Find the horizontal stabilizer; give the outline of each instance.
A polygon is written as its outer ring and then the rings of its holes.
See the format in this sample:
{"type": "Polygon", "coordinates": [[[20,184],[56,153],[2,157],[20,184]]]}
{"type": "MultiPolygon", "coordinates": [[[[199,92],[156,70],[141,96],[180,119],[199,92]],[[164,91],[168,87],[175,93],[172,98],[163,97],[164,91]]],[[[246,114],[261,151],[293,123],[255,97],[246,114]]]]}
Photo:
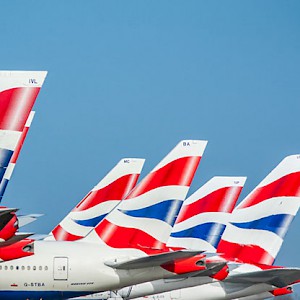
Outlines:
{"type": "Polygon", "coordinates": [[[0,244],[0,248],[8,246],[13,244],[21,240],[25,239],[30,236],[34,234],[32,233],[16,233],[13,237],[8,240],[4,242],[1,242],[0,244]]]}
{"type": "Polygon", "coordinates": [[[174,280],[178,280],[179,278],[198,277],[208,276],[212,276],[219,272],[220,271],[225,267],[227,263],[225,262],[216,262],[214,263],[207,263],[206,265],[206,269],[204,270],[196,271],[182,274],[174,276],[174,280]]]}
{"type": "Polygon", "coordinates": [[[220,271],[225,267],[227,263],[225,262],[216,262],[212,263],[207,263],[206,267],[208,268],[205,270],[200,271],[193,275],[192,275],[193,277],[200,276],[210,276],[214,275],[220,271]]]}
{"type": "Polygon", "coordinates": [[[40,217],[44,215],[42,214],[31,214],[27,215],[22,215],[18,216],[19,226],[19,228],[29,224],[35,221],[40,217]]]}
{"type": "Polygon", "coordinates": [[[230,282],[239,283],[249,283],[247,284],[264,283],[269,284],[281,288],[290,285],[299,280],[300,280],[300,268],[281,268],[279,269],[274,269],[251,272],[240,274],[231,275],[225,280],[230,282]]]}
{"type": "Polygon", "coordinates": [[[178,250],[180,251],[169,252],[138,258],[120,261],[114,260],[116,261],[109,261],[105,262],[106,265],[117,269],[137,269],[151,267],[155,266],[159,266],[163,264],[171,263],[179,259],[183,259],[192,257],[200,254],[204,252],[202,251],[196,251],[178,250]]]}
{"type": "Polygon", "coordinates": [[[0,217],[4,215],[8,214],[12,212],[16,212],[19,210],[16,208],[8,208],[2,207],[4,208],[0,208],[0,217]]]}

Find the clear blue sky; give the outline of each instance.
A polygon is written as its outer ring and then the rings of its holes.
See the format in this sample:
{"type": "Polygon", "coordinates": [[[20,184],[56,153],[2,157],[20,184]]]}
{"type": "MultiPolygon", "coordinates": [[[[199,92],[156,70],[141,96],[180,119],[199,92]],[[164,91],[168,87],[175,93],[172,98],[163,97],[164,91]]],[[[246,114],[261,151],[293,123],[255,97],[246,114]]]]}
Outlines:
{"type": "MultiPolygon", "coordinates": [[[[3,204],[22,208],[22,212],[43,212],[45,216],[28,229],[41,233],[48,233],[60,220],[121,157],[142,157],[147,158],[144,175],[182,138],[207,139],[209,143],[191,190],[195,190],[214,175],[247,175],[248,179],[243,193],[243,197],[286,155],[300,152],[300,2],[287,0],[217,1],[47,1],[9,1],[1,2],[0,19],[0,69],[33,70],[48,70],[49,74],[35,106],[37,113],[6,195],[3,204]]],[[[277,260],[278,264],[300,267],[299,243],[300,215],[293,223],[277,260]]]]}

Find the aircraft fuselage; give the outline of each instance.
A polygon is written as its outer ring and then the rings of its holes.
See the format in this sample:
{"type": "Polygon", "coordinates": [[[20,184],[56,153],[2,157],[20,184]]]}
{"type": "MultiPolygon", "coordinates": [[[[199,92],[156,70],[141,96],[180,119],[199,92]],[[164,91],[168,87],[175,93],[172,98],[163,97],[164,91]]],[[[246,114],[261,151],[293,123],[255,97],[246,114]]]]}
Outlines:
{"type": "Polygon", "coordinates": [[[91,243],[75,242],[37,241],[35,244],[35,254],[31,256],[6,262],[0,263],[0,299],[63,299],[98,292],[117,289],[134,284],[154,280],[160,278],[167,278],[175,275],[159,267],[154,267],[130,270],[117,270],[104,264],[108,261],[135,258],[145,256],[141,251],[130,249],[116,249],[110,248],[105,245],[100,245],[91,243]]]}

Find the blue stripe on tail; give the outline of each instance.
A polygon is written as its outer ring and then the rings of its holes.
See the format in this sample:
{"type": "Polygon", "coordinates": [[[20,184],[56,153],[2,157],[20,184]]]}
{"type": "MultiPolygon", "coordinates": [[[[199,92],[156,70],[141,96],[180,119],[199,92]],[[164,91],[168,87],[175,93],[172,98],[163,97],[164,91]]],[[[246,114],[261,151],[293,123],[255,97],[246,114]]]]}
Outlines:
{"type": "Polygon", "coordinates": [[[262,219],[254,220],[249,222],[237,223],[230,223],[233,225],[239,228],[250,229],[263,230],[270,231],[276,234],[282,238],[284,237],[294,217],[293,215],[285,214],[279,214],[277,215],[273,215],[261,218],[262,219]]]}
{"type": "Polygon", "coordinates": [[[2,181],[0,183],[0,203],[2,199],[8,183],[10,181],[7,179],[2,179],[2,181]]]}
{"type": "Polygon", "coordinates": [[[176,232],[172,232],[171,237],[178,238],[192,238],[204,240],[206,241],[216,248],[226,227],[224,224],[219,223],[209,222],[210,223],[206,223],[195,226],[182,231],[176,232]]]}
{"type": "Polygon", "coordinates": [[[11,150],[0,148],[0,166],[1,168],[5,167],[4,168],[8,166],[10,160],[13,154],[13,151],[11,150]]]}
{"type": "Polygon", "coordinates": [[[105,217],[108,214],[104,214],[90,219],[82,220],[78,220],[72,219],[74,222],[80,225],[88,227],[94,227],[100,223],[100,221],[102,221],[105,217]]]}
{"type": "Polygon", "coordinates": [[[167,223],[172,226],[173,226],[177,217],[179,211],[183,203],[183,201],[179,200],[167,200],[141,209],[131,210],[119,210],[122,212],[127,215],[134,217],[141,218],[146,218],[157,219],[167,223]]]}

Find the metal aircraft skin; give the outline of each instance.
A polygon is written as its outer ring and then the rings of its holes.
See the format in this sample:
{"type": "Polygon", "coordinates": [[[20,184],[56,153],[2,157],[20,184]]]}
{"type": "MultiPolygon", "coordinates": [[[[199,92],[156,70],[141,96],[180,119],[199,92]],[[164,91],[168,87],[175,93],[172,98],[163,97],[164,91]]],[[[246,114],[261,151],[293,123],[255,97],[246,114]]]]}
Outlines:
{"type": "MultiPolygon", "coordinates": [[[[191,183],[207,143],[206,141],[185,140],[179,143],[125,198],[122,202],[105,217],[84,239],[75,242],[63,241],[35,241],[34,246],[34,255],[1,264],[0,279],[0,298],[7,299],[63,299],[95,292],[116,289],[135,284],[156,279],[173,277],[177,273],[169,268],[178,261],[178,266],[183,265],[179,272],[184,272],[185,260],[198,255],[201,251],[169,251],[166,244],[177,214],[188,192],[191,183]]],[[[195,271],[206,269],[205,263],[201,261],[203,256],[199,256],[198,261],[202,263],[194,266],[195,271]]]]}

